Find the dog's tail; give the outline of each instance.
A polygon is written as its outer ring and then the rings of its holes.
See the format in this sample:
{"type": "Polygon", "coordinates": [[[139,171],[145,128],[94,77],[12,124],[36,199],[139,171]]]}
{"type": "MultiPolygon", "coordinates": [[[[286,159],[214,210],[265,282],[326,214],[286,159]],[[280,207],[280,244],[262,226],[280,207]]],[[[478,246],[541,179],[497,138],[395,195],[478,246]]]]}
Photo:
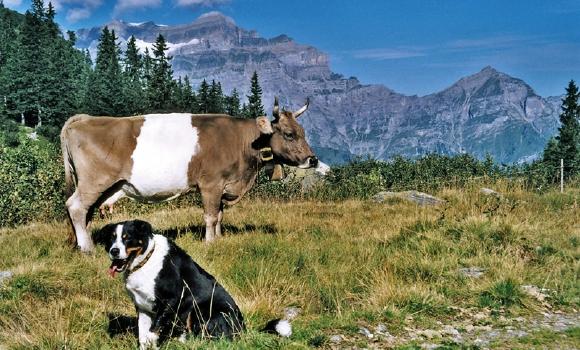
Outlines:
{"type": "Polygon", "coordinates": [[[265,325],[261,331],[267,333],[276,334],[283,337],[290,337],[292,334],[292,327],[290,322],[300,313],[300,309],[295,307],[290,307],[285,309],[285,317],[276,319],[270,321],[265,325]]]}
{"type": "Polygon", "coordinates": [[[270,321],[269,321],[261,331],[266,333],[275,334],[284,337],[290,337],[292,334],[292,327],[290,321],[286,319],[275,319],[270,321]]]}

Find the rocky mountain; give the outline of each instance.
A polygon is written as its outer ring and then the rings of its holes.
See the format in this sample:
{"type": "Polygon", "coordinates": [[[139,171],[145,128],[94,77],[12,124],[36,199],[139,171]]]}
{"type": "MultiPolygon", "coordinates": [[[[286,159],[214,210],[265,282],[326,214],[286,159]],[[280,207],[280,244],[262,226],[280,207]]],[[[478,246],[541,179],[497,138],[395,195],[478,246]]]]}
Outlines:
{"type": "MultiPolygon", "coordinates": [[[[387,159],[397,154],[416,156],[431,152],[450,154],[467,152],[482,158],[487,152],[500,162],[518,162],[532,159],[542,152],[545,143],[557,130],[560,98],[541,98],[525,82],[488,67],[473,75],[463,78],[443,91],[422,97],[402,95],[382,85],[363,85],[354,77],[346,78],[329,70],[329,56],[313,47],[297,43],[284,34],[270,39],[260,37],[257,32],[239,28],[231,18],[214,12],[202,16],[190,24],[175,26],[158,25],[151,22],[138,23],[112,22],[107,25],[115,31],[123,43],[134,34],[141,48],[150,47],[160,32],[167,39],[175,76],[188,76],[195,86],[204,79],[220,81],[227,94],[235,87],[244,94],[248,94],[251,74],[257,70],[264,94],[263,99],[265,107],[271,106],[276,94],[288,108],[298,108],[308,96],[311,100],[311,109],[301,121],[305,128],[310,142],[323,160],[331,163],[342,162],[358,155],[367,155],[380,159],[387,159]]],[[[78,46],[95,51],[100,28],[78,30],[78,46]]]]}

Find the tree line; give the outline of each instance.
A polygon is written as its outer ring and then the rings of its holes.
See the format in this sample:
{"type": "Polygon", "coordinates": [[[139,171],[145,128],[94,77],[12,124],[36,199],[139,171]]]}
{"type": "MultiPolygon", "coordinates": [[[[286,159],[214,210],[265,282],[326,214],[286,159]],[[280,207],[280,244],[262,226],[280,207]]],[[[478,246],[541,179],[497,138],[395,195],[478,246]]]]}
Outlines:
{"type": "Polygon", "coordinates": [[[235,117],[252,118],[265,114],[261,100],[262,92],[256,71],[251,78],[251,92],[245,104],[236,88],[228,95],[224,94],[220,82],[203,80],[196,92],[187,77],[174,79],[166,40],[162,35],[158,36],[151,50],[140,51],[135,37],[130,37],[123,53],[116,32],[105,26],[100,35],[95,62],[91,60],[88,50],[80,50],[75,47],[76,35],[70,30],[63,36],[54,20],[56,12],[51,2],[45,7],[43,0],[32,0],[31,9],[22,15],[4,7],[0,0],[0,99],[0,123],[5,126],[7,120],[22,121],[31,126],[37,126],[38,131],[51,139],[55,139],[65,121],[74,113],[86,113],[94,115],[125,116],[153,113],[180,112],[197,113],[224,113],[235,117]]]}

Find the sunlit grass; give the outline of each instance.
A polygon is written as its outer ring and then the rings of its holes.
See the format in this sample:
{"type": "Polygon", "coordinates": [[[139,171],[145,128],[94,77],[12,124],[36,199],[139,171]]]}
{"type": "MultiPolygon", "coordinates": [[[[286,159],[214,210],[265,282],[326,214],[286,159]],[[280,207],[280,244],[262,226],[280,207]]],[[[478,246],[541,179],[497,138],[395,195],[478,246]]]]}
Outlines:
{"type": "MultiPolygon", "coordinates": [[[[215,276],[235,298],[245,315],[250,330],[234,343],[224,341],[214,342],[192,339],[184,346],[175,341],[168,344],[169,348],[303,348],[327,345],[330,334],[356,334],[360,325],[384,323],[395,336],[404,332],[403,321],[407,315],[425,325],[455,317],[455,307],[505,309],[514,314],[528,315],[537,311],[538,303],[521,292],[520,285],[533,284],[553,291],[550,301],[556,308],[579,307],[578,287],[580,226],[579,191],[539,195],[528,193],[509,184],[498,184],[497,189],[505,195],[497,199],[480,194],[477,187],[462,190],[445,189],[436,194],[447,200],[447,204],[437,207],[420,207],[400,200],[379,204],[369,201],[318,202],[313,201],[266,202],[246,199],[226,211],[224,221],[227,237],[209,245],[198,239],[203,227],[201,208],[179,208],[171,205],[149,210],[122,209],[111,220],[116,221],[135,218],[148,220],[160,232],[177,236],[176,240],[198,263],[215,276]],[[294,335],[290,340],[261,334],[255,331],[268,320],[280,316],[287,306],[298,306],[303,310],[296,321],[294,335]],[[461,276],[457,269],[471,266],[487,269],[483,277],[476,279],[461,276]]],[[[138,340],[130,333],[110,337],[108,330],[110,316],[134,316],[134,308],[124,290],[121,278],[111,279],[106,273],[109,263],[102,246],[94,256],[84,256],[65,245],[68,226],[63,222],[34,224],[0,231],[0,270],[12,270],[15,276],[0,287],[0,343],[11,348],[64,348],[115,349],[134,348],[138,340]]],[[[92,227],[97,229],[108,221],[96,220],[92,227]]]]}

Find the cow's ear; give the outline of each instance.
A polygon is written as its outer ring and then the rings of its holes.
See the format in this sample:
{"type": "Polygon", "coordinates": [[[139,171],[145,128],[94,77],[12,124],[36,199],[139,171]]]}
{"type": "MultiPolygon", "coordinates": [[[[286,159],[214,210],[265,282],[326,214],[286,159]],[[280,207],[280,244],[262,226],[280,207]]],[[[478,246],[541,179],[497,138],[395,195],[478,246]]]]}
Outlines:
{"type": "Polygon", "coordinates": [[[271,123],[267,117],[264,116],[256,118],[256,123],[259,130],[262,134],[272,134],[273,132],[272,126],[271,123]]]}

